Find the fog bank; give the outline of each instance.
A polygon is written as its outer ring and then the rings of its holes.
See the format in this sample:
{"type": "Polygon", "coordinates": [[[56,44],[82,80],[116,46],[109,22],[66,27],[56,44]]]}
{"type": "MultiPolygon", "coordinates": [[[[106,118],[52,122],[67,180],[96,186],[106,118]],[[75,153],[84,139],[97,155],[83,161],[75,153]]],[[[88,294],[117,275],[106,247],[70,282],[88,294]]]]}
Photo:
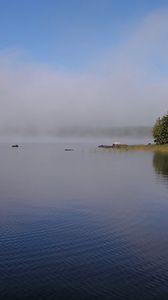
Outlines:
{"type": "Polygon", "coordinates": [[[89,128],[94,132],[94,128],[98,128],[97,135],[105,128],[136,126],[152,126],[157,117],[167,112],[168,106],[168,75],[167,71],[168,63],[168,11],[158,11],[147,16],[132,28],[128,29],[125,39],[121,41],[117,47],[109,49],[105,58],[101,57],[89,69],[82,72],[66,70],[62,71],[59,69],[46,65],[36,63],[27,58],[23,51],[19,49],[5,51],[1,51],[0,56],[0,128],[1,134],[28,134],[51,133],[68,132],[68,128],[78,131],[78,128],[89,128]]]}

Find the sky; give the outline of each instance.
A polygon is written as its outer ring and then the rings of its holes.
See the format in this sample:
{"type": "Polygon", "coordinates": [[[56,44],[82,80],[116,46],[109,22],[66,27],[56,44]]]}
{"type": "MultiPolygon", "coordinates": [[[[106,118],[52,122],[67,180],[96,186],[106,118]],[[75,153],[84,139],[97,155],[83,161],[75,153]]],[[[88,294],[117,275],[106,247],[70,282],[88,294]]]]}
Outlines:
{"type": "Polygon", "coordinates": [[[152,126],[158,116],[165,114],[168,110],[168,4],[167,0],[77,0],[0,0],[0,129],[21,128],[37,128],[46,129],[62,127],[77,127],[88,126],[93,127],[128,126],[152,126]]]}

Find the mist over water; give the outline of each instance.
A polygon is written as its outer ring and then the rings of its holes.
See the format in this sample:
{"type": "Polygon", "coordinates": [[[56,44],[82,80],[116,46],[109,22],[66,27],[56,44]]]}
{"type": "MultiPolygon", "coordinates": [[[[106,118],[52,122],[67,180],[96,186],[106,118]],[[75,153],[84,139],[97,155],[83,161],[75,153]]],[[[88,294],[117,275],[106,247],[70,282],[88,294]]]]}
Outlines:
{"type": "Polygon", "coordinates": [[[2,24],[0,28],[2,43],[0,50],[0,300],[168,300],[168,155],[160,153],[104,150],[97,147],[101,144],[111,145],[115,142],[126,144],[147,144],[153,142],[152,129],[156,119],[167,113],[168,105],[168,9],[146,10],[149,1],[143,4],[146,15],[134,5],[120,5],[115,14],[115,1],[75,1],[19,1],[20,10],[14,0],[13,6],[3,3],[0,11],[2,24]],[[15,144],[20,147],[10,147],[15,144]],[[6,14],[2,14],[5,7],[6,14]]]}
{"type": "Polygon", "coordinates": [[[33,142],[69,142],[70,144],[74,142],[78,143],[85,142],[92,143],[96,145],[104,143],[111,144],[117,141],[121,143],[131,144],[135,144],[148,143],[153,141],[152,134],[151,135],[152,129],[149,127],[141,127],[143,126],[136,127],[130,126],[128,127],[121,127],[105,128],[83,127],[70,127],[54,129],[46,130],[41,130],[36,128],[36,130],[32,128],[12,128],[0,131],[0,142],[33,142]]]}
{"type": "Polygon", "coordinates": [[[33,60],[24,49],[4,49],[0,51],[0,128],[2,131],[9,132],[15,131],[34,134],[39,132],[54,130],[57,128],[81,128],[86,127],[93,128],[107,128],[125,126],[148,126],[152,127],[156,119],[167,112],[168,83],[166,67],[167,69],[168,29],[168,10],[164,9],[149,13],[134,24],[133,28],[126,27],[124,30],[124,38],[117,44],[113,45],[111,40],[111,46],[98,57],[89,61],[87,68],[83,70],[70,68],[64,65],[61,67],[50,63],[46,64],[40,61],[33,60]]]}

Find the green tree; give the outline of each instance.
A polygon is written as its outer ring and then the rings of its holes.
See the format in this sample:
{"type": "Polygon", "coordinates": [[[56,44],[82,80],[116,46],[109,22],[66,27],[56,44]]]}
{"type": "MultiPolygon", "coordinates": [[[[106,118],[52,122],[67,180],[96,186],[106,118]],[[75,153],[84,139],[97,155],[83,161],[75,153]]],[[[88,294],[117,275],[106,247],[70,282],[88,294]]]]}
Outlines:
{"type": "Polygon", "coordinates": [[[157,119],[155,123],[153,128],[153,132],[154,142],[157,144],[168,144],[168,114],[167,114],[162,117],[157,119]]]}

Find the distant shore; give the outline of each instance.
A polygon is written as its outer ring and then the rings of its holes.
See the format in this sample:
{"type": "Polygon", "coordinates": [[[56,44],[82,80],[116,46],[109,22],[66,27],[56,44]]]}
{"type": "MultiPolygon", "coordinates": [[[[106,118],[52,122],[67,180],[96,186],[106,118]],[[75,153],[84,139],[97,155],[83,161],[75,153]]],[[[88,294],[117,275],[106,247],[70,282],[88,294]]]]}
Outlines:
{"type": "Polygon", "coordinates": [[[168,154],[168,144],[163,145],[149,144],[145,145],[145,144],[132,145],[122,144],[115,144],[111,145],[99,145],[98,148],[113,150],[130,151],[145,151],[162,152],[167,152],[168,154]]]}

